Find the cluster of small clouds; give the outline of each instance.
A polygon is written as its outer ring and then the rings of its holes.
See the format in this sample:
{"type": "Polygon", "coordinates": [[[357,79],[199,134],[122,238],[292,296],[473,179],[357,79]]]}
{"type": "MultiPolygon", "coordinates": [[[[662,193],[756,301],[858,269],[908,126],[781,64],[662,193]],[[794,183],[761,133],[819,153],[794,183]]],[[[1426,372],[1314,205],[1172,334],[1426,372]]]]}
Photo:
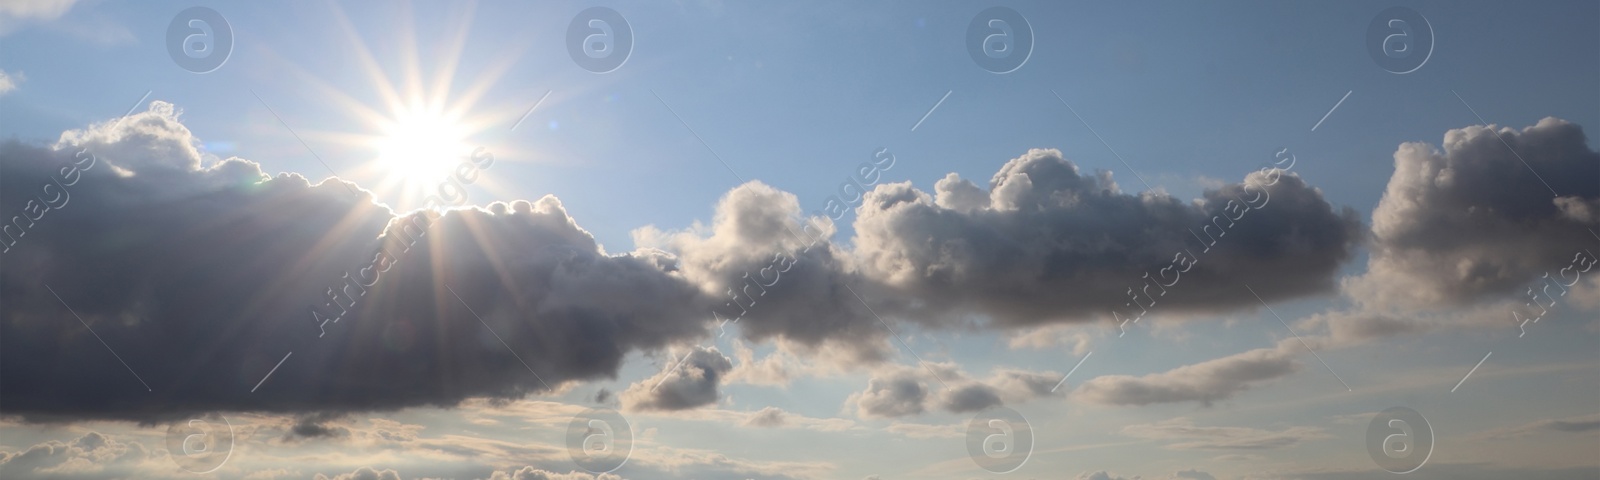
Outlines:
{"type": "Polygon", "coordinates": [[[157,453],[148,449],[138,442],[122,442],[97,432],[90,431],[69,442],[50,441],[35,445],[18,452],[0,452],[0,477],[11,478],[28,478],[38,476],[51,476],[81,478],[117,478],[126,476],[141,463],[158,457],[157,453]]]}
{"type": "Polygon", "coordinates": [[[895,366],[882,369],[869,378],[865,390],[851,394],[845,405],[855,407],[857,416],[864,418],[894,418],[920,414],[935,409],[953,413],[967,413],[1009,403],[1016,404],[1043,397],[1063,397],[1064,393],[1052,392],[1061,376],[1053,371],[1036,372],[1004,368],[995,370],[989,377],[981,379],[971,378],[952,363],[931,363],[926,370],[902,366],[895,366]]]}
{"type": "MultiPolygon", "coordinates": [[[[1149,480],[1216,480],[1218,478],[1206,472],[1194,469],[1187,469],[1175,472],[1168,476],[1158,477],[1149,480]]],[[[1127,477],[1114,474],[1107,471],[1097,471],[1082,473],[1073,478],[1077,480],[1144,480],[1145,477],[1134,475],[1136,476],[1127,477]]]]}

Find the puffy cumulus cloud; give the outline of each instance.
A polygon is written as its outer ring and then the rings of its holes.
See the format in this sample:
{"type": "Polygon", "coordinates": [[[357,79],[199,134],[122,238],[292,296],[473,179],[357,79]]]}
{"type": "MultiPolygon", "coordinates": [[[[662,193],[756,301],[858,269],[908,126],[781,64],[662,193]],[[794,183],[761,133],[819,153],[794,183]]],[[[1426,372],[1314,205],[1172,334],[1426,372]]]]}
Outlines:
{"type": "Polygon", "coordinates": [[[736,327],[752,340],[778,340],[814,351],[830,347],[847,351],[849,362],[877,361],[883,359],[886,334],[863,301],[867,299],[877,300],[874,290],[849,267],[848,252],[829,240],[836,229],[827,217],[805,217],[795,196],[754,180],[734,188],[718,201],[712,225],[668,232],[651,226],[638,229],[632,234],[637,244],[675,252],[682,275],[697,284],[705,294],[717,298],[718,305],[704,313],[728,330],[736,327]]]}
{"type": "Polygon", "coordinates": [[[51,441],[35,445],[18,452],[0,451],[0,477],[9,478],[63,477],[68,478],[123,478],[135,471],[139,463],[156,456],[139,442],[121,442],[100,433],[91,431],[69,442],[51,441]]]}
{"type": "Polygon", "coordinates": [[[390,469],[377,470],[371,467],[362,467],[352,472],[340,474],[330,477],[320,473],[314,476],[314,480],[401,480],[401,476],[396,470],[390,469]]]}
{"type": "Polygon", "coordinates": [[[845,403],[856,405],[859,417],[894,417],[919,414],[925,411],[924,401],[929,397],[928,387],[924,384],[922,376],[910,369],[897,369],[896,371],[880,376],[876,375],[869,379],[866,389],[851,395],[845,403]]]}
{"type": "Polygon", "coordinates": [[[846,401],[846,405],[855,405],[859,417],[891,418],[920,414],[933,408],[953,413],[966,413],[1009,403],[1020,403],[1047,396],[1060,395],[1051,391],[1061,376],[1053,372],[1034,372],[1005,368],[997,369],[989,377],[981,379],[971,378],[952,363],[929,364],[933,372],[907,367],[897,367],[881,370],[869,379],[865,390],[852,394],[846,401]]]}
{"type": "Polygon", "coordinates": [[[1001,405],[1003,403],[994,388],[987,385],[973,383],[952,388],[947,394],[941,396],[938,400],[940,408],[953,413],[963,413],[977,411],[993,406],[1001,405]]]}
{"type": "Polygon", "coordinates": [[[1256,349],[1144,376],[1114,375],[1096,377],[1081,384],[1073,393],[1076,398],[1095,403],[1115,405],[1141,405],[1195,401],[1209,406],[1214,401],[1227,399],[1259,383],[1283,377],[1300,370],[1302,366],[1294,357],[1299,344],[1288,340],[1279,342],[1274,348],[1256,349]]]}
{"type": "Polygon", "coordinates": [[[268,177],[252,161],[206,158],[170,103],[153,102],[147,111],[65,134],[50,148],[11,142],[0,144],[0,213],[6,214],[4,268],[0,273],[0,339],[0,398],[8,415],[38,421],[102,418],[157,422],[209,411],[332,412],[454,405],[469,397],[514,398],[574,380],[614,377],[625,353],[658,350],[704,335],[710,301],[673,266],[673,256],[653,249],[608,256],[553,197],[471,209],[396,215],[353,186],[333,180],[314,185],[294,173],[268,177]]]}
{"type": "Polygon", "coordinates": [[[862,273],[916,299],[903,309],[911,317],[947,320],[966,313],[980,313],[1008,326],[1109,317],[1114,308],[1126,316],[1139,313],[1132,301],[1190,312],[1224,311],[1256,305],[1257,301],[1240,283],[1251,284],[1268,302],[1332,289],[1332,275],[1357,244],[1362,232],[1357,213],[1347,208],[1338,211],[1296,175],[1280,169],[1251,173],[1243,181],[1205,192],[1204,198],[1188,204],[1161,193],[1122,194],[1108,172],[1084,175],[1058,151],[1035,149],[1003,165],[985,189],[951,174],[937,183],[934,197],[905,183],[877,185],[858,210],[854,242],[862,273]],[[1130,299],[1130,289],[1156,298],[1130,299]],[[1150,281],[1170,286],[1150,288],[1150,281]]]}
{"type": "Polygon", "coordinates": [[[620,395],[623,407],[628,410],[684,410],[712,404],[718,400],[718,389],[723,377],[734,368],[730,359],[723,355],[714,347],[707,348],[696,346],[681,359],[675,361],[672,367],[646,380],[633,384],[620,395]]]}
{"type": "MultiPolygon", "coordinates": [[[[1213,427],[1197,426],[1187,418],[1181,417],[1151,424],[1130,425],[1122,429],[1123,435],[1169,442],[1165,448],[1180,450],[1260,450],[1288,448],[1306,441],[1332,437],[1321,429],[1312,427],[1291,427],[1283,430],[1275,431],[1243,427],[1213,427]]],[[[1205,478],[1201,477],[1181,477],[1186,478],[1205,478]]]]}
{"type": "Polygon", "coordinates": [[[1374,306],[1411,308],[1469,304],[1522,294],[1526,287],[1546,274],[1563,283],[1576,280],[1582,267],[1566,270],[1581,251],[1600,255],[1592,231],[1600,231],[1600,180],[1600,154],[1589,148],[1580,126],[1555,118],[1546,118],[1522,130],[1496,126],[1473,126],[1447,131],[1441,148],[1418,142],[1402,144],[1394,154],[1395,170],[1373,216],[1371,253],[1366,274],[1346,280],[1345,289],[1357,300],[1374,306]]]}

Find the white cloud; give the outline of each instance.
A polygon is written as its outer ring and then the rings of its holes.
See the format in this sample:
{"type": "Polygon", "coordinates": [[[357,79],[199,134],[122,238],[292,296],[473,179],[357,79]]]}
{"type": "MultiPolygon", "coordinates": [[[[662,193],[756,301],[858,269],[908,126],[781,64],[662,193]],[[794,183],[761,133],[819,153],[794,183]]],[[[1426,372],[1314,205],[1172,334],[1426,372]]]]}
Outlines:
{"type": "Polygon", "coordinates": [[[0,96],[17,89],[19,84],[27,79],[21,72],[9,73],[0,69],[0,96]]]}
{"type": "Polygon", "coordinates": [[[1443,304],[1462,305],[1517,296],[1543,274],[1558,277],[1569,266],[1580,251],[1592,251],[1595,240],[1589,230],[1600,229],[1592,208],[1600,199],[1600,154],[1590,149],[1580,126],[1550,116],[1522,130],[1492,125],[1457,128],[1445,133],[1442,151],[1427,143],[1403,143],[1394,154],[1395,170],[1373,215],[1371,252],[1366,273],[1344,281],[1345,291],[1360,303],[1380,307],[1429,308],[1443,304]]]}
{"type": "Polygon", "coordinates": [[[1080,385],[1074,392],[1075,396],[1090,402],[1115,405],[1142,405],[1194,401],[1208,405],[1213,402],[1229,398],[1259,383],[1283,377],[1298,371],[1302,366],[1295,360],[1296,348],[1303,348],[1294,340],[1281,341],[1273,348],[1257,349],[1143,376],[1113,375],[1096,377],[1080,385]]]}

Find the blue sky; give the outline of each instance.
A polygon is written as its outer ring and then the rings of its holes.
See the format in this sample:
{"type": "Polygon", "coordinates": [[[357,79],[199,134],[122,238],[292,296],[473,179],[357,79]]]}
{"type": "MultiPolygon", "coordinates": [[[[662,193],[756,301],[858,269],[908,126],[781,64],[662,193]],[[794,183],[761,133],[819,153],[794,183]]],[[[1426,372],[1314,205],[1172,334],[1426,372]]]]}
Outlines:
{"type": "MultiPolygon", "coordinates": [[[[660,248],[682,263],[678,276],[708,296],[720,295],[727,271],[690,266],[769,246],[719,237],[717,209],[782,205],[746,185],[752,180],[793,195],[800,213],[811,214],[881,148],[896,156],[878,185],[904,183],[931,196],[951,172],[1000,198],[998,170],[1048,148],[1087,177],[1107,170],[1122,195],[1190,203],[1270,165],[1283,148],[1298,158],[1291,171],[1333,216],[1348,206],[1360,229],[1324,269],[1294,262],[1240,263],[1237,270],[1320,277],[1318,288],[1285,286],[1260,302],[1178,298],[1120,337],[1114,320],[1044,290],[1060,278],[1046,277],[1011,300],[1061,307],[1042,318],[1008,317],[1019,309],[892,275],[897,246],[929,241],[954,229],[895,230],[922,220],[864,207],[839,220],[831,243],[841,277],[868,294],[861,305],[898,306],[870,324],[877,360],[850,355],[846,339],[807,344],[802,326],[767,336],[749,328],[719,339],[713,322],[649,348],[618,344],[623,360],[611,373],[564,377],[552,393],[527,390],[503,404],[467,394],[463,404],[322,409],[339,414],[307,422],[319,409],[219,408],[230,420],[267,436],[245,441],[218,474],[231,478],[293,478],[393,469],[402,477],[486,478],[522,467],[583,475],[565,456],[565,421],[588,405],[620,408],[640,440],[629,463],[613,473],[628,478],[1361,478],[1381,474],[1362,443],[1371,415],[1397,405],[1422,411],[1438,437],[1421,477],[1593,478],[1596,466],[1600,283],[1581,282],[1521,339],[1507,312],[1524,304],[1521,289],[1568,265],[1553,259],[1581,247],[1599,252],[1600,197],[1593,132],[1600,124],[1600,3],[1416,2],[1434,32],[1431,56],[1417,71],[1397,75],[1378,67],[1362,43],[1384,2],[1166,2],[1110,3],[750,2],[292,2],[211,5],[233,29],[234,46],[221,68],[199,75],[168,57],[167,24],[190,3],[32,0],[0,8],[0,136],[56,153],[91,146],[116,152],[147,125],[181,125],[205,168],[236,156],[270,176],[295,172],[314,184],[334,175],[364,189],[396,215],[416,210],[439,177],[408,177],[383,151],[385,129],[410,97],[455,112],[455,154],[482,147],[496,158],[467,189],[471,207],[552,197],[612,257],[660,248]],[[952,382],[985,384],[1027,417],[1037,439],[1021,470],[1000,476],[974,465],[962,437],[974,411],[936,407],[952,382]],[[1028,62],[1011,73],[994,74],[975,65],[963,41],[974,14],[997,4],[1021,13],[1036,36],[1028,62]],[[575,15],[592,5],[615,9],[635,36],[626,64],[607,74],[588,72],[568,57],[565,31],[575,15]],[[649,408],[636,387],[678,375],[666,370],[690,352],[709,353],[710,399],[682,408],[649,408]],[[867,396],[896,378],[914,378],[929,395],[925,412],[888,415],[866,411],[867,396]],[[1006,395],[1003,370],[1059,379],[1088,355],[1058,392],[1006,395]],[[1129,400],[1130,391],[1163,383],[1217,389],[1209,399],[1129,400]],[[1503,269],[1479,281],[1447,278],[1450,254],[1503,269]],[[764,428],[747,420],[766,408],[781,409],[788,421],[764,428]],[[344,430],[340,435],[295,435],[296,422],[344,430]],[[1559,202],[1524,175],[1543,168],[1559,202]],[[1440,177],[1420,183],[1396,169],[1404,163],[1440,177]],[[1550,218],[1515,217],[1526,202],[1537,203],[1550,218]],[[1450,133],[1479,140],[1445,148],[1450,133]],[[1267,364],[1209,370],[1229,360],[1267,364]],[[109,124],[132,109],[135,126],[109,124]],[[1427,167],[1457,164],[1456,178],[1427,167]],[[1494,185],[1481,195],[1461,185],[1494,185]],[[409,440],[384,443],[397,430],[409,440]]],[[[0,423],[0,451],[16,454],[49,442],[81,442],[89,430],[150,451],[78,469],[13,470],[25,477],[162,477],[178,474],[160,443],[167,427],[103,414],[41,422],[24,406],[0,423]]],[[[6,260],[7,280],[51,279],[38,248],[6,260]]],[[[1063,236],[1115,222],[1084,218],[1051,231],[1063,236]]],[[[482,237],[480,244],[534,250],[537,242],[482,237]]],[[[136,162],[106,152],[105,162],[149,179],[136,162]]],[[[16,306],[3,320],[18,329],[37,314],[16,306]]],[[[9,169],[34,160],[16,146],[0,165],[9,169]]],[[[12,383],[5,390],[31,406],[30,384],[12,383]]],[[[1309,230],[1285,227],[1262,238],[1298,238],[1309,230]]],[[[1136,273],[1106,281],[1141,286],[1136,273]]],[[[1000,235],[1029,235],[1021,221],[1000,235]]],[[[15,287],[7,300],[43,289],[15,287]]]]}

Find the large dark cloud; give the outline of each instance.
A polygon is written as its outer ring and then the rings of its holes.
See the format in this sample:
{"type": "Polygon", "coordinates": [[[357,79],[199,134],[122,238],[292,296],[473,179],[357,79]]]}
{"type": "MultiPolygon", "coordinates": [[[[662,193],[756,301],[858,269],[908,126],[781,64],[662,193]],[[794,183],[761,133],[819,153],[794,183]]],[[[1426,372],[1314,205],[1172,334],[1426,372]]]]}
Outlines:
{"type": "Polygon", "coordinates": [[[97,158],[70,187],[70,203],[44,213],[4,255],[0,286],[5,304],[0,322],[0,385],[7,414],[41,421],[90,417],[156,421],[215,410],[329,412],[453,404],[470,397],[515,397],[571,380],[614,376],[624,353],[658,349],[703,334],[707,301],[674,270],[671,256],[654,250],[608,257],[553,197],[443,213],[396,215],[335,181],[312,185],[298,175],[263,176],[253,162],[202,158],[171,106],[157,101],[148,112],[67,134],[51,149],[10,142],[0,147],[5,174],[0,212],[20,212],[31,198],[60,194],[44,187],[84,149],[97,158]],[[291,350],[293,355],[254,393],[250,390],[291,350]],[[63,301],[93,329],[93,334],[69,312],[63,301]]]}
{"type": "Polygon", "coordinates": [[[1582,267],[1565,271],[1580,250],[1600,255],[1600,239],[1592,235],[1600,230],[1600,154],[1589,148],[1581,127],[1557,118],[1546,118],[1522,130],[1496,126],[1473,126],[1447,131],[1441,149],[1422,142],[1403,143],[1394,154],[1395,170],[1373,217],[1373,243],[1367,273],[1346,283],[1356,300],[1383,307],[1418,307],[1471,304],[1525,293],[1527,285],[1547,273],[1564,284],[1576,282],[1582,267]]]}
{"type": "Polygon", "coordinates": [[[1161,193],[1123,194],[1105,171],[1096,176],[1083,175],[1056,150],[1035,149],[1007,163],[989,182],[987,191],[952,174],[937,183],[933,197],[904,183],[877,186],[860,209],[854,240],[864,273],[925,303],[908,308],[924,318],[938,318],[944,312],[987,314],[1002,324],[1021,325],[1054,321],[1110,318],[1114,308],[1124,316],[1140,314],[1143,306],[1187,312],[1238,309],[1259,303],[1242,284],[1249,284],[1268,301],[1324,291],[1333,287],[1331,275],[1351,254],[1361,235],[1356,213],[1349,209],[1337,210],[1297,176],[1284,170],[1251,173],[1244,181],[1206,192],[1201,200],[1188,204],[1161,193]],[[1181,251],[1192,267],[1166,270],[1181,251]],[[1140,297],[1133,301],[1127,292],[1131,287],[1140,297]]]}

